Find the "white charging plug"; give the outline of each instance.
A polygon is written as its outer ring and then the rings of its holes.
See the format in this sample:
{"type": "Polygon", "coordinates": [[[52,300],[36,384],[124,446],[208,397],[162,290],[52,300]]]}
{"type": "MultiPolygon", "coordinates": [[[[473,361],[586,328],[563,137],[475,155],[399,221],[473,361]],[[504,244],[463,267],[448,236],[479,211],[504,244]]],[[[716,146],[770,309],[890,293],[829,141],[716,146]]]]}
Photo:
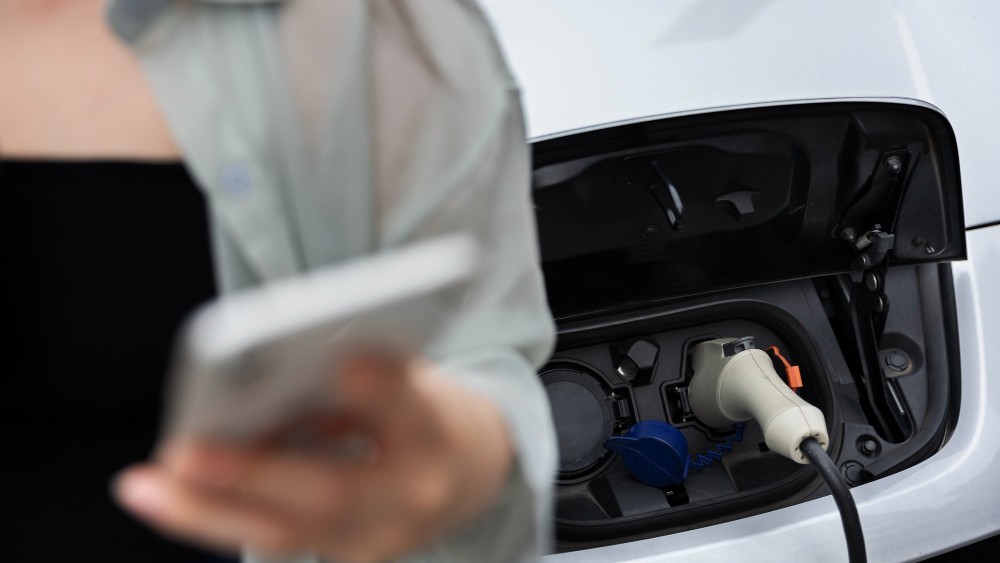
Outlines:
{"type": "Polygon", "coordinates": [[[814,438],[825,451],[828,447],[829,440],[824,415],[819,409],[800,398],[778,376],[767,353],[749,347],[745,339],[723,338],[700,343],[694,347],[693,356],[694,375],[690,384],[688,394],[693,414],[702,422],[721,431],[736,423],[755,418],[763,431],[765,442],[768,448],[801,464],[809,463],[799,446],[805,438],[814,438]]]}

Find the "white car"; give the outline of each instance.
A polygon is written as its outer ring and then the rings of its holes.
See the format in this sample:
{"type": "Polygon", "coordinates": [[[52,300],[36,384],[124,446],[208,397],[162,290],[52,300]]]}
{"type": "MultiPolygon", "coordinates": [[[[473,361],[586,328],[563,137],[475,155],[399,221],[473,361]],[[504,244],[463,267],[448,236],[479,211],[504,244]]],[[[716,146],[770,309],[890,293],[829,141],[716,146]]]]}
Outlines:
{"type": "Polygon", "coordinates": [[[692,414],[687,396],[691,347],[709,338],[754,336],[758,348],[774,345],[802,369],[803,397],[823,410],[831,438],[829,452],[852,487],[871,561],[923,559],[1000,533],[1000,386],[995,371],[1000,370],[1000,198],[993,192],[1000,184],[1000,37],[995,31],[1000,5],[988,2],[804,2],[793,0],[598,1],[594,0],[484,0],[522,89],[535,156],[534,195],[549,298],[560,329],[559,349],[541,375],[552,400],[560,443],[553,561],[670,561],[845,560],[847,549],[837,508],[815,471],[770,452],[755,421],[737,436],[709,427],[692,414]],[[660,489],[638,483],[603,441],[642,420],[662,420],[681,430],[692,455],[702,454],[714,462],[688,472],[685,483],[660,489]]]}

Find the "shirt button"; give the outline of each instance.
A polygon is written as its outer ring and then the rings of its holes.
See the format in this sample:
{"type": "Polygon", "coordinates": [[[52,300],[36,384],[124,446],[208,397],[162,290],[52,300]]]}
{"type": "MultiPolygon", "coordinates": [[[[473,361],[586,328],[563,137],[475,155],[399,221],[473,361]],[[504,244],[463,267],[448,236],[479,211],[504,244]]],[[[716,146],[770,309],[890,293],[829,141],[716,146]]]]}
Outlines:
{"type": "Polygon", "coordinates": [[[247,167],[240,163],[233,163],[225,166],[222,171],[221,178],[221,182],[224,189],[228,194],[236,196],[243,195],[247,193],[251,190],[253,182],[250,172],[247,167]]]}

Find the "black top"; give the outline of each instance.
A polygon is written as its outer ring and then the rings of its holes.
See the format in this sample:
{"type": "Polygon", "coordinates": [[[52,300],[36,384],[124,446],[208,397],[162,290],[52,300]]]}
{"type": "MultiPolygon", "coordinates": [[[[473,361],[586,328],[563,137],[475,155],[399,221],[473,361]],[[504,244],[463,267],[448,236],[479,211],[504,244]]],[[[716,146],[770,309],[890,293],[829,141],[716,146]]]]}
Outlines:
{"type": "Polygon", "coordinates": [[[180,163],[0,160],[0,238],[3,250],[5,333],[2,350],[5,365],[0,402],[3,414],[3,474],[0,487],[0,561],[205,561],[207,556],[159,539],[119,511],[109,498],[109,482],[118,470],[147,456],[154,445],[160,415],[161,393],[174,335],[182,318],[194,307],[215,294],[204,198],[180,163]]]}

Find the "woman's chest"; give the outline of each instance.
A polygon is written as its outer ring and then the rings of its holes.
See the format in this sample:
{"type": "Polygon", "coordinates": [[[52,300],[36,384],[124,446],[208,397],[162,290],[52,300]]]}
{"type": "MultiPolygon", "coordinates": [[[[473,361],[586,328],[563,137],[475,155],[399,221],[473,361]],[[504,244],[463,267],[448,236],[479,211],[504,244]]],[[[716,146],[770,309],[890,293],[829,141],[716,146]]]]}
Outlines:
{"type": "Polygon", "coordinates": [[[82,158],[115,157],[165,159],[177,157],[178,151],[135,58],[107,27],[103,15],[103,1],[80,0],[73,2],[0,2],[0,126],[0,154],[11,156],[38,156],[82,158]]]}

